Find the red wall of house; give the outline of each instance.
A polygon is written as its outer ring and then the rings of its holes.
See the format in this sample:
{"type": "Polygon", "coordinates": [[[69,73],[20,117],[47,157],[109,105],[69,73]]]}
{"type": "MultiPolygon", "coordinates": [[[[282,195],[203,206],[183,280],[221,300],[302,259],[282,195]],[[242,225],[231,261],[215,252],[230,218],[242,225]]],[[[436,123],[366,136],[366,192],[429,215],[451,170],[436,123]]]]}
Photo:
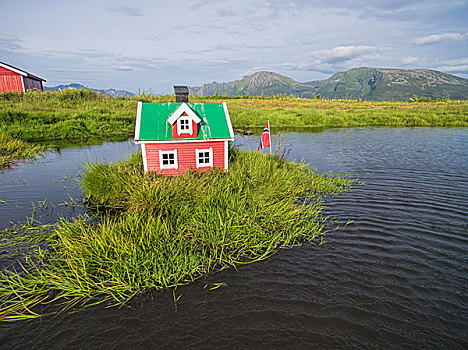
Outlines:
{"type": "Polygon", "coordinates": [[[149,143],[145,144],[148,171],[151,171],[170,176],[181,174],[190,168],[199,171],[203,171],[211,169],[211,167],[203,167],[197,169],[196,160],[195,149],[204,149],[213,148],[213,167],[224,168],[225,163],[224,148],[224,141],[211,141],[207,142],[191,142],[171,143],[157,144],[149,143]],[[159,158],[159,150],[173,150],[177,149],[178,155],[178,169],[160,169],[159,158]]]}
{"type": "Polygon", "coordinates": [[[198,124],[196,124],[192,119],[192,126],[193,134],[191,135],[188,133],[182,133],[179,135],[178,136],[177,129],[177,122],[175,122],[172,126],[172,135],[173,139],[192,138],[197,138],[198,136],[198,124]]]}
{"type": "Polygon", "coordinates": [[[11,91],[20,93],[23,92],[22,76],[19,74],[9,70],[2,67],[0,67],[0,92],[7,92],[11,91]]]}

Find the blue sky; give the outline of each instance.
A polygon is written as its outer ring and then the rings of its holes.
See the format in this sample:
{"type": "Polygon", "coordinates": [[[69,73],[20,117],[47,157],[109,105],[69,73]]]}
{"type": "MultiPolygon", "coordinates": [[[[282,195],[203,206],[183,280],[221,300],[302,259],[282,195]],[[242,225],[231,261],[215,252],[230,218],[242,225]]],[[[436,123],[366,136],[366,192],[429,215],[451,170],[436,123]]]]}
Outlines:
{"type": "Polygon", "coordinates": [[[360,66],[395,68],[425,68],[438,70],[468,78],[468,1],[453,0],[435,1],[392,0],[388,1],[354,0],[255,0],[134,1],[44,0],[0,0],[0,60],[47,79],[47,86],[75,82],[98,88],[116,88],[137,91],[143,89],[158,93],[172,92],[172,84],[198,85],[214,81],[231,81],[260,70],[274,71],[301,81],[323,79],[338,71],[360,66]]]}

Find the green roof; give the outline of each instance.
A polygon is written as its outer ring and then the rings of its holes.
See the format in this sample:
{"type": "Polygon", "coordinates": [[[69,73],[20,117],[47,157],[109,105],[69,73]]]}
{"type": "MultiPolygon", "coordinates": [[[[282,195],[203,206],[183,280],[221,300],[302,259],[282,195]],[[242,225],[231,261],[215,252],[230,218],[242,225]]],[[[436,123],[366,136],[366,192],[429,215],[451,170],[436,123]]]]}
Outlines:
{"type": "MultiPolygon", "coordinates": [[[[183,103],[149,103],[143,102],[139,104],[136,124],[135,137],[135,141],[172,141],[172,126],[167,120],[183,103]]],[[[195,140],[222,139],[230,139],[234,137],[228,111],[225,103],[185,103],[201,120],[198,136],[195,140]]]]}

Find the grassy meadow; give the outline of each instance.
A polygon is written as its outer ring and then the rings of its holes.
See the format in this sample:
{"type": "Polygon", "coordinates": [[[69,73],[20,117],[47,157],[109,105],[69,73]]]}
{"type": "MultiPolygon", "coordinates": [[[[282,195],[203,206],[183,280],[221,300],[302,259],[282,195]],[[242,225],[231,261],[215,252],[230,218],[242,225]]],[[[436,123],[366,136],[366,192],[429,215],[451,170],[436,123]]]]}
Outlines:
{"type": "MultiPolygon", "coordinates": [[[[161,102],[174,100],[174,95],[158,96],[144,94],[131,98],[113,98],[88,90],[70,90],[52,92],[0,93],[0,129],[1,141],[0,166],[7,166],[15,160],[29,157],[40,152],[45,147],[53,147],[63,144],[64,140],[77,144],[91,140],[119,140],[133,136],[137,102],[140,100],[161,102]],[[18,140],[24,141],[18,149],[18,140]],[[43,146],[38,147],[37,142],[43,146]]],[[[412,102],[369,102],[353,100],[333,100],[305,99],[281,96],[269,97],[236,97],[215,96],[211,97],[190,97],[193,102],[227,101],[232,123],[235,128],[262,128],[268,119],[273,129],[284,128],[294,128],[298,129],[376,126],[408,127],[421,126],[442,126],[447,127],[468,126],[468,101],[436,101],[416,100],[412,102]]]]}
{"type": "MultiPolygon", "coordinates": [[[[215,96],[211,97],[191,97],[192,102],[227,101],[232,123],[235,128],[263,128],[266,120],[270,120],[272,129],[289,127],[305,129],[310,128],[327,128],[373,126],[390,126],[394,127],[405,126],[443,126],[447,127],[468,126],[468,101],[436,101],[417,100],[413,102],[369,102],[353,100],[335,100],[305,99],[281,96],[269,97],[237,97],[215,96]]],[[[174,95],[160,96],[142,94],[132,98],[113,98],[87,90],[68,90],[59,92],[29,92],[21,94],[9,93],[0,94],[0,133],[9,137],[27,142],[41,142],[52,147],[61,140],[74,140],[78,143],[85,139],[96,138],[113,139],[132,136],[134,131],[136,108],[138,100],[160,102],[174,101],[174,95]]]]}
{"type": "Polygon", "coordinates": [[[288,97],[284,98],[278,98],[227,100],[232,120],[234,126],[263,127],[266,120],[270,120],[271,128],[293,127],[307,130],[307,128],[332,128],[378,126],[401,127],[468,127],[468,101],[411,102],[369,102],[354,100],[313,100],[288,97]]]}
{"type": "Polygon", "coordinates": [[[81,180],[87,204],[98,215],[94,222],[84,217],[68,222],[61,222],[48,234],[40,236],[45,242],[17,266],[0,272],[0,320],[9,321],[38,317],[46,313],[74,307],[105,302],[119,306],[138,293],[186,284],[211,272],[228,267],[264,259],[281,248],[289,248],[315,239],[324,233],[325,220],[322,216],[322,196],[337,194],[349,188],[353,181],[327,174],[320,175],[306,164],[287,162],[284,158],[253,152],[230,150],[230,172],[217,169],[207,173],[192,171],[177,177],[168,177],[144,172],[140,152],[114,164],[100,163],[88,164],[81,180]]]}
{"type": "MultiPolygon", "coordinates": [[[[141,100],[145,101],[166,102],[175,100],[173,95],[159,96],[144,94],[130,98],[113,98],[88,90],[70,90],[50,92],[0,93],[0,168],[8,166],[21,159],[33,157],[44,149],[69,144],[97,143],[104,140],[114,141],[133,137],[137,102],[141,100]]],[[[373,126],[410,127],[420,126],[427,127],[468,127],[468,101],[427,101],[427,99],[415,99],[410,102],[369,102],[354,100],[332,100],[306,99],[282,96],[266,97],[239,97],[213,96],[211,97],[191,97],[192,102],[226,101],[234,128],[262,128],[268,119],[273,131],[283,128],[292,128],[296,130],[373,126]]]]}

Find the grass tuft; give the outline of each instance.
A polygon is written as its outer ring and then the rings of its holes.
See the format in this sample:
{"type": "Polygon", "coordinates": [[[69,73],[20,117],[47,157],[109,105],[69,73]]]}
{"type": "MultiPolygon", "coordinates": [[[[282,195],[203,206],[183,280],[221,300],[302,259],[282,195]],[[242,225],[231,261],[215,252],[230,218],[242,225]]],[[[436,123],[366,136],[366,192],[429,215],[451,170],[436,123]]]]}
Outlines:
{"type": "Polygon", "coordinates": [[[33,158],[44,150],[43,146],[36,145],[19,140],[0,133],[0,169],[10,166],[21,159],[29,159],[33,158]]]}

